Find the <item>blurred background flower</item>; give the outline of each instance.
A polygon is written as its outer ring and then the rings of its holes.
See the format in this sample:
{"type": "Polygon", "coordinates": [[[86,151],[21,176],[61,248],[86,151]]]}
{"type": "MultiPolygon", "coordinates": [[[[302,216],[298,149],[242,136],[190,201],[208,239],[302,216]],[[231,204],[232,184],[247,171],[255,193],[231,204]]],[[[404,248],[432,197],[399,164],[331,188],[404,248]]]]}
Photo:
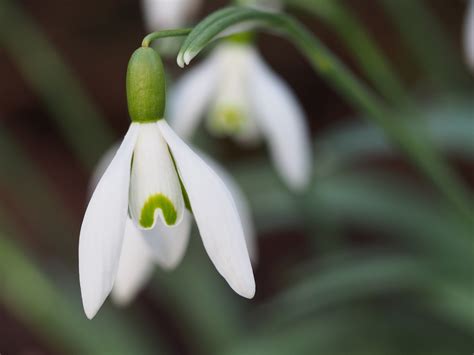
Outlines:
{"type": "MultiPolygon", "coordinates": [[[[142,12],[145,23],[145,27],[148,32],[152,32],[167,29],[185,27],[191,24],[202,6],[202,0],[141,0],[142,12]]],[[[173,56],[175,51],[179,49],[180,41],[179,39],[171,38],[165,38],[160,41],[159,46],[161,54],[166,55],[173,56]]]]}
{"type": "Polygon", "coordinates": [[[297,99],[288,87],[276,74],[271,71],[251,43],[252,39],[245,34],[228,40],[218,46],[204,63],[185,74],[171,90],[168,114],[171,126],[184,138],[191,139],[201,120],[205,119],[208,130],[214,135],[220,137],[229,137],[244,146],[254,146],[261,140],[265,140],[278,173],[290,188],[301,191],[308,186],[311,172],[311,151],[309,134],[304,113],[297,99]]]}
{"type": "MultiPolygon", "coordinates": [[[[5,354],[351,354],[438,354],[471,353],[474,336],[472,198],[474,148],[473,95],[474,83],[465,60],[465,26],[469,2],[436,0],[287,0],[288,10],[304,23],[391,109],[393,128],[401,124],[418,138],[428,141],[449,164],[449,189],[467,201],[467,212],[444,197],[396,145],[392,144],[382,128],[365,123],[366,114],[355,108],[342,92],[328,85],[287,41],[282,38],[259,33],[256,43],[266,62],[289,84],[302,104],[312,136],[313,165],[312,180],[306,193],[294,194],[280,181],[262,146],[241,148],[228,138],[216,138],[200,127],[194,134],[193,144],[222,164],[248,198],[255,224],[259,254],[255,275],[258,288],[254,301],[239,298],[220,278],[208,259],[194,228],[184,262],[171,272],[156,269],[151,280],[127,308],[117,308],[107,302],[92,322],[83,315],[77,276],[77,245],[80,225],[86,204],[89,176],[100,158],[125,132],[129,123],[125,94],[125,73],[128,59],[147,31],[140,2],[130,0],[65,2],[61,1],[0,1],[0,89],[0,159],[0,353],[5,354]]],[[[172,56],[166,68],[174,78],[183,75],[207,59],[202,55],[185,71],[178,68],[172,56]]],[[[194,21],[228,3],[224,1],[204,1],[194,21]]]]}
{"type": "Polygon", "coordinates": [[[472,71],[474,71],[474,0],[469,0],[468,7],[466,13],[465,25],[464,34],[464,43],[466,55],[466,60],[472,71]]]}

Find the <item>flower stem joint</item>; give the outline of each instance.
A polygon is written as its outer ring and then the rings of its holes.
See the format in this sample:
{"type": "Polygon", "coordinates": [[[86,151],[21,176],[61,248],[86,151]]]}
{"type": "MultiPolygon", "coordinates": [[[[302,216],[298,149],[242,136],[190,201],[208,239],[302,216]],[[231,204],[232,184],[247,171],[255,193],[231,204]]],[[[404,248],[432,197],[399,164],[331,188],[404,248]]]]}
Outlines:
{"type": "Polygon", "coordinates": [[[166,101],[166,90],[165,75],[162,61],[159,55],[154,49],[147,47],[141,47],[134,52],[131,57],[128,66],[126,78],[126,88],[129,114],[132,121],[137,123],[156,122],[164,117],[166,101]]]}

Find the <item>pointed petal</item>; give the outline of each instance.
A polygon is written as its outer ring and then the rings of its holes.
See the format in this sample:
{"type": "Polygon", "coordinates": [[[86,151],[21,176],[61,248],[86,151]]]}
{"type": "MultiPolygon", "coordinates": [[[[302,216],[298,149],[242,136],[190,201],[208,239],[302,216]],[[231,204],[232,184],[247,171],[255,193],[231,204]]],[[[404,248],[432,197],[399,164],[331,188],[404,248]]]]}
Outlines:
{"type": "Polygon", "coordinates": [[[236,206],[241,220],[248,252],[254,267],[257,262],[258,256],[256,234],[249,203],[243,192],[237,183],[227,171],[216,161],[201,151],[197,151],[199,155],[214,171],[221,178],[233,197],[236,206]]]}
{"type": "Polygon", "coordinates": [[[254,52],[252,64],[249,69],[251,74],[247,89],[249,97],[257,123],[268,140],[271,156],[281,176],[292,189],[301,190],[309,184],[311,169],[311,149],[309,132],[303,111],[294,95],[285,83],[271,71],[256,52],[254,52]]]}
{"type": "Polygon", "coordinates": [[[140,131],[134,151],[134,157],[131,171],[130,194],[130,211],[132,218],[138,227],[145,229],[152,229],[156,222],[158,214],[164,223],[169,226],[178,224],[181,220],[185,208],[179,179],[166,143],[156,123],[147,123],[145,124],[140,124],[140,131]]]}
{"type": "Polygon", "coordinates": [[[195,219],[197,223],[205,249],[218,271],[238,294],[251,299],[255,293],[255,283],[246,245],[243,231],[239,216],[230,192],[215,172],[195,153],[184,143],[168,125],[163,119],[158,124],[174,156],[178,170],[189,197],[195,219]]]}
{"type": "Polygon", "coordinates": [[[84,309],[87,316],[90,320],[96,314],[110,292],[112,288],[117,271],[122,244],[128,210],[128,196],[130,176],[130,167],[133,150],[138,134],[138,128],[137,124],[132,124],[115,156],[99,182],[88,205],[81,228],[79,244],[79,271],[81,291],[84,309]]]}
{"type": "Polygon", "coordinates": [[[216,88],[217,82],[217,77],[215,67],[215,56],[211,56],[202,63],[186,73],[183,76],[172,89],[169,98],[169,102],[167,114],[170,124],[180,136],[188,138],[192,135],[196,128],[216,88]]]}
{"type": "Polygon", "coordinates": [[[143,231],[142,235],[153,256],[155,262],[164,269],[171,270],[177,267],[183,258],[188,242],[191,231],[193,218],[189,211],[185,210],[183,218],[179,224],[170,228],[161,223],[157,223],[154,229],[149,231],[143,231]]]}
{"type": "Polygon", "coordinates": [[[125,306],[131,302],[150,279],[153,271],[154,265],[152,253],[149,247],[142,236],[143,231],[138,229],[130,218],[127,218],[123,244],[117,273],[111,296],[113,301],[120,306],[125,306]]]}

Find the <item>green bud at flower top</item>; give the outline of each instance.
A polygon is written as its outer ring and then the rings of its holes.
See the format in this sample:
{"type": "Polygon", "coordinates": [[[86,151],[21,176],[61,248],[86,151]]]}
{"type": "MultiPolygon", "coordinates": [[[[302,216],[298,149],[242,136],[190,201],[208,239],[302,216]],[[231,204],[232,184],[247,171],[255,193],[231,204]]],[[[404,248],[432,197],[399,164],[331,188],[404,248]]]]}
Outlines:
{"type": "Polygon", "coordinates": [[[166,92],[165,75],[162,61],[159,55],[154,49],[150,48],[141,47],[134,52],[129,62],[127,71],[126,84],[127,97],[129,114],[133,122],[153,122],[162,119],[164,115],[166,99],[166,92]]]}

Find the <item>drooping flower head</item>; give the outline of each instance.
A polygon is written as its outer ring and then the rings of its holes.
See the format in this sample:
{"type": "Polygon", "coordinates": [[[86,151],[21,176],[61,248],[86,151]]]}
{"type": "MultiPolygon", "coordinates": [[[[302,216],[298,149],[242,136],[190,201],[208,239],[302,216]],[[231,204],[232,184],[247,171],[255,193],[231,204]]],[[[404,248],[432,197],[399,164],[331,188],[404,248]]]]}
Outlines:
{"type": "Polygon", "coordinates": [[[185,74],[172,91],[170,110],[170,124],[183,137],[190,138],[203,117],[206,121],[206,125],[210,132],[218,136],[227,136],[242,144],[253,144],[263,138],[267,143],[272,159],[282,179],[293,189],[300,190],[309,184],[311,167],[311,153],[309,133],[304,113],[297,99],[285,82],[274,73],[263,60],[252,42],[251,35],[245,34],[235,36],[220,43],[204,62],[185,74]],[[186,107],[182,108],[185,101],[186,107]]]}
{"type": "MultiPolygon", "coordinates": [[[[113,302],[121,307],[130,303],[140,291],[151,279],[155,265],[165,270],[170,271],[176,268],[184,256],[191,232],[192,218],[192,213],[186,209],[180,224],[173,228],[168,228],[159,222],[152,230],[144,230],[137,227],[129,216],[126,223],[123,244],[117,273],[111,295],[113,302]]],[[[232,194],[242,223],[247,247],[253,265],[257,262],[257,249],[255,232],[248,201],[233,178],[216,162],[202,152],[196,151],[214,171],[218,174],[232,194]]],[[[95,187],[117,152],[118,145],[113,145],[102,157],[96,167],[91,179],[90,194],[94,191],[95,187]]]]}
{"type": "Polygon", "coordinates": [[[133,233],[127,233],[127,229],[134,228],[149,231],[158,228],[165,237],[174,233],[187,233],[188,214],[192,211],[206,250],[217,269],[235,291],[244,297],[252,298],[255,292],[255,283],[239,215],[231,194],[219,176],[190,148],[176,134],[163,119],[166,101],[164,71],[160,57],[152,48],[142,47],[135,51],[130,60],[127,73],[127,95],[129,112],[132,122],[117,152],[97,185],[88,205],[81,228],[79,246],[79,269],[82,299],[86,314],[90,319],[95,315],[113,288],[123,250],[129,243],[124,241],[124,236],[133,237],[133,233]]]}

